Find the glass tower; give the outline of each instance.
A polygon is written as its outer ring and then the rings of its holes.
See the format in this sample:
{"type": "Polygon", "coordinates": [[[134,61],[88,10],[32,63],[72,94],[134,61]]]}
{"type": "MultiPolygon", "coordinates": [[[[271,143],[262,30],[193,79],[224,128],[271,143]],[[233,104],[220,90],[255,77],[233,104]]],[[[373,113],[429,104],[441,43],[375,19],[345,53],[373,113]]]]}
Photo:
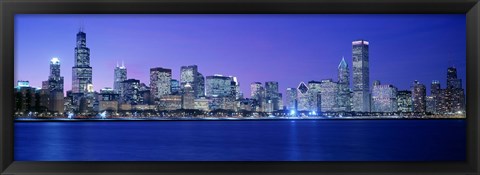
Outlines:
{"type": "Polygon", "coordinates": [[[353,70],[353,111],[364,112],[369,112],[370,110],[369,75],[369,42],[364,40],[357,40],[352,42],[352,48],[353,70]]]}
{"type": "Polygon", "coordinates": [[[86,45],[86,33],[83,32],[83,29],[79,29],[81,30],[77,33],[76,42],[75,52],[74,65],[72,68],[72,93],[85,93],[87,92],[87,88],[89,84],[92,84],[92,68],[90,65],[90,50],[86,45]]]}

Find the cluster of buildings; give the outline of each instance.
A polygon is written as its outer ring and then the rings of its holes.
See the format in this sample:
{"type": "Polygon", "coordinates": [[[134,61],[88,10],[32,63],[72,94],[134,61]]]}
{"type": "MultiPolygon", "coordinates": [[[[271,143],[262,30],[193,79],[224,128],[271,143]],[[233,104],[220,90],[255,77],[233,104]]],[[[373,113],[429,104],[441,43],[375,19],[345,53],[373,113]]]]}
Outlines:
{"type": "Polygon", "coordinates": [[[457,78],[457,73],[454,67],[448,68],[446,88],[442,89],[438,80],[431,83],[430,95],[426,95],[426,86],[417,81],[413,82],[410,90],[399,90],[392,84],[383,84],[375,80],[370,88],[369,67],[369,41],[362,40],[352,41],[353,70],[353,80],[351,89],[350,82],[350,69],[344,58],[339,63],[337,81],[329,79],[318,81],[301,82],[297,87],[286,88],[285,99],[279,89],[279,82],[273,81],[263,82],[254,82],[250,84],[250,98],[244,98],[237,77],[219,75],[203,76],[198,70],[198,65],[181,66],[180,71],[180,80],[172,79],[172,69],[160,67],[151,68],[149,82],[144,82],[127,76],[127,69],[123,63],[115,66],[113,88],[105,87],[98,92],[93,90],[92,69],[90,65],[90,50],[86,44],[86,34],[81,30],[77,34],[74,65],[72,69],[72,89],[64,92],[64,79],[60,73],[60,60],[54,57],[50,62],[50,74],[47,80],[42,82],[42,88],[36,88],[29,85],[28,81],[18,81],[16,89],[16,114],[20,116],[35,113],[35,115],[54,115],[63,116],[68,114],[87,115],[93,115],[107,111],[116,113],[120,112],[129,113],[135,111],[163,111],[194,110],[207,112],[216,111],[244,111],[270,113],[275,112],[281,112],[290,115],[295,115],[300,112],[307,111],[314,115],[324,112],[344,112],[368,113],[375,112],[439,114],[461,113],[465,112],[465,98],[461,80],[457,78]]]}

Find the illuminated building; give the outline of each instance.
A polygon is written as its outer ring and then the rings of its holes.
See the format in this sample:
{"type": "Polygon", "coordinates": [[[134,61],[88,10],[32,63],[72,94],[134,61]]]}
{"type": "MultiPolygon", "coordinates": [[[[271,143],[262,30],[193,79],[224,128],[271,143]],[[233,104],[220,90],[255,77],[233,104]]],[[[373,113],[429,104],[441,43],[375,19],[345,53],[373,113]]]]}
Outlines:
{"type": "Polygon", "coordinates": [[[372,91],[372,112],[395,112],[398,110],[397,93],[397,88],[392,85],[386,84],[387,85],[383,85],[378,81],[375,82],[373,86],[372,91]]]}
{"type": "Polygon", "coordinates": [[[119,99],[119,95],[114,89],[107,87],[102,89],[101,88],[99,95],[100,96],[99,99],[101,101],[117,101],[119,99]]]}
{"type": "Polygon", "coordinates": [[[418,112],[422,113],[426,112],[426,90],[425,85],[424,85],[419,82],[415,80],[412,86],[412,92],[413,108],[413,112],[418,112]]]}
{"type": "Polygon", "coordinates": [[[269,100],[272,106],[272,107],[271,111],[278,110],[280,110],[282,107],[281,100],[281,95],[278,90],[278,82],[270,81],[269,82],[265,82],[265,97],[268,103],[269,100]]]}
{"type": "MultiPolygon", "coordinates": [[[[48,79],[48,83],[49,101],[48,106],[49,110],[55,112],[59,113],[63,113],[64,111],[64,77],[60,75],[60,60],[57,58],[52,58],[50,61],[50,74],[48,79]]],[[[43,82],[42,85],[43,87],[43,82]]]]}
{"type": "Polygon", "coordinates": [[[309,99],[309,95],[308,91],[309,89],[305,83],[303,82],[301,82],[297,88],[297,110],[300,111],[308,111],[310,108],[309,99]]]}
{"type": "Polygon", "coordinates": [[[181,67],[181,71],[180,86],[183,88],[188,82],[192,87],[194,92],[195,98],[197,98],[201,96],[204,96],[205,92],[205,80],[202,74],[198,72],[198,68],[197,65],[191,65],[189,66],[183,66],[181,67]]]}
{"type": "Polygon", "coordinates": [[[177,95],[180,93],[180,89],[181,90],[179,81],[175,79],[171,79],[171,94],[173,95],[177,95]]]}
{"type": "Polygon", "coordinates": [[[431,96],[426,96],[426,112],[429,113],[435,114],[436,112],[436,102],[434,97],[430,95],[431,96]]]}
{"type": "Polygon", "coordinates": [[[151,68],[150,71],[150,95],[152,99],[150,101],[153,103],[158,105],[161,97],[167,95],[171,94],[171,81],[172,73],[171,69],[161,68],[162,67],[159,67],[155,68],[151,68]]]}
{"type": "Polygon", "coordinates": [[[364,40],[357,40],[352,42],[352,49],[353,71],[353,111],[364,112],[370,112],[370,96],[369,89],[370,91],[369,82],[369,42],[364,40]]]}
{"type": "Polygon", "coordinates": [[[163,95],[159,100],[159,104],[158,106],[159,110],[174,110],[181,109],[182,107],[182,96],[180,95],[163,95]]]}
{"type": "Polygon", "coordinates": [[[194,109],[195,107],[195,102],[194,104],[195,97],[195,93],[192,86],[188,83],[186,83],[183,89],[182,102],[182,108],[185,109],[194,109]]]}
{"type": "MultiPolygon", "coordinates": [[[[332,81],[332,79],[326,79],[321,81],[319,89],[320,93],[320,99],[318,103],[320,103],[320,111],[325,112],[334,112],[338,110],[338,106],[337,104],[338,100],[337,97],[339,89],[338,84],[338,83],[332,81]]],[[[310,88],[311,91],[314,88],[310,88]]],[[[313,110],[311,111],[317,111],[315,110],[311,109],[313,110]]]]}
{"type": "Polygon", "coordinates": [[[230,97],[234,97],[232,93],[232,79],[231,77],[219,75],[217,74],[218,75],[208,76],[206,78],[206,96],[209,97],[225,97],[229,96],[230,97]]]}
{"type": "Polygon", "coordinates": [[[72,93],[86,93],[87,91],[87,86],[88,84],[92,84],[92,68],[90,65],[90,50],[86,45],[86,33],[83,32],[83,29],[80,29],[80,30],[77,34],[75,52],[74,66],[72,68],[72,93]]]}
{"type": "Polygon", "coordinates": [[[412,112],[413,107],[412,106],[412,95],[411,91],[406,90],[402,90],[397,92],[397,102],[398,112],[412,112]]]}
{"type": "Polygon", "coordinates": [[[140,84],[140,80],[132,79],[129,79],[122,81],[120,85],[120,103],[123,104],[128,104],[135,105],[140,104],[141,98],[140,94],[139,93],[140,84]]]}
{"type": "Polygon", "coordinates": [[[295,110],[297,109],[296,105],[297,107],[297,89],[295,88],[287,88],[286,93],[286,109],[289,110],[295,110]]]}
{"type": "Polygon", "coordinates": [[[194,109],[205,111],[209,111],[210,109],[209,110],[210,99],[209,99],[205,97],[201,97],[194,100],[194,109]]]}
{"type": "Polygon", "coordinates": [[[350,81],[350,76],[349,69],[348,65],[345,60],[343,56],[342,59],[338,66],[338,92],[337,105],[338,111],[343,111],[347,112],[351,111],[351,100],[350,81]]]}
{"type": "Polygon", "coordinates": [[[127,70],[122,60],[122,64],[120,67],[117,62],[117,64],[114,70],[114,84],[113,89],[118,92],[120,91],[121,82],[127,80],[127,70]]]}
{"type": "Polygon", "coordinates": [[[316,81],[309,81],[308,84],[308,111],[319,111],[324,109],[321,109],[322,105],[321,96],[322,86],[322,82],[316,81]]]}

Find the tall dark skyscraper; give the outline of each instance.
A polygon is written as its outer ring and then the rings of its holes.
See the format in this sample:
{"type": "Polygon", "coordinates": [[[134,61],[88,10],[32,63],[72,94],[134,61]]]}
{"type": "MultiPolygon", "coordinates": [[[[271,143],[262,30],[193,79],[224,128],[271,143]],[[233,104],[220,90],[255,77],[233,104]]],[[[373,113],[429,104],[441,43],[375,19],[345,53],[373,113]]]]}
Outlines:
{"type": "Polygon", "coordinates": [[[339,111],[351,111],[351,95],[349,85],[350,87],[350,82],[349,69],[348,65],[343,57],[342,58],[342,59],[338,66],[338,96],[337,100],[338,108],[339,111]]]}
{"type": "Polygon", "coordinates": [[[463,113],[465,110],[465,97],[464,90],[462,87],[462,80],[457,78],[457,71],[455,67],[449,67],[447,70],[447,86],[445,94],[446,108],[446,112],[451,113],[463,113]]]}
{"type": "Polygon", "coordinates": [[[86,45],[86,33],[84,33],[82,27],[77,34],[75,52],[74,65],[72,68],[72,93],[87,93],[87,87],[92,84],[92,68],[90,65],[90,49],[86,45]]]}
{"type": "Polygon", "coordinates": [[[117,64],[114,70],[114,84],[113,89],[118,93],[119,93],[121,86],[121,82],[127,80],[127,70],[122,60],[122,64],[120,67],[117,62],[117,64]]]}
{"type": "Polygon", "coordinates": [[[370,105],[369,68],[369,42],[364,40],[357,40],[352,42],[352,48],[353,70],[353,111],[364,112],[370,112],[370,105]]]}

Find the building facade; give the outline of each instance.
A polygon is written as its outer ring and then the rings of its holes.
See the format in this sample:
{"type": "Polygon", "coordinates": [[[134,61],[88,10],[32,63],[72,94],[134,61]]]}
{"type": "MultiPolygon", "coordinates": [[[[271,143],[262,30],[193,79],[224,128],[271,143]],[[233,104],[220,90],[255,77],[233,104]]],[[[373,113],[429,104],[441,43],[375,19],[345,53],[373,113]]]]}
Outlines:
{"type": "Polygon", "coordinates": [[[397,88],[392,85],[387,84],[383,85],[378,82],[378,84],[374,84],[373,88],[372,89],[372,112],[397,112],[398,110],[397,95],[397,88]]]}
{"type": "Polygon", "coordinates": [[[413,108],[413,112],[417,112],[422,113],[426,112],[426,89],[425,85],[424,85],[419,82],[415,80],[412,86],[412,92],[413,108]]]}
{"type": "Polygon", "coordinates": [[[369,83],[370,85],[369,76],[369,42],[364,40],[357,40],[352,42],[352,49],[353,71],[353,100],[352,98],[353,104],[353,111],[362,112],[370,112],[370,90],[369,83]]]}
{"type": "Polygon", "coordinates": [[[172,73],[171,69],[161,68],[163,67],[159,67],[155,68],[151,68],[150,71],[150,95],[152,99],[150,101],[156,105],[158,105],[162,96],[169,95],[171,94],[171,85],[172,73]]]}

